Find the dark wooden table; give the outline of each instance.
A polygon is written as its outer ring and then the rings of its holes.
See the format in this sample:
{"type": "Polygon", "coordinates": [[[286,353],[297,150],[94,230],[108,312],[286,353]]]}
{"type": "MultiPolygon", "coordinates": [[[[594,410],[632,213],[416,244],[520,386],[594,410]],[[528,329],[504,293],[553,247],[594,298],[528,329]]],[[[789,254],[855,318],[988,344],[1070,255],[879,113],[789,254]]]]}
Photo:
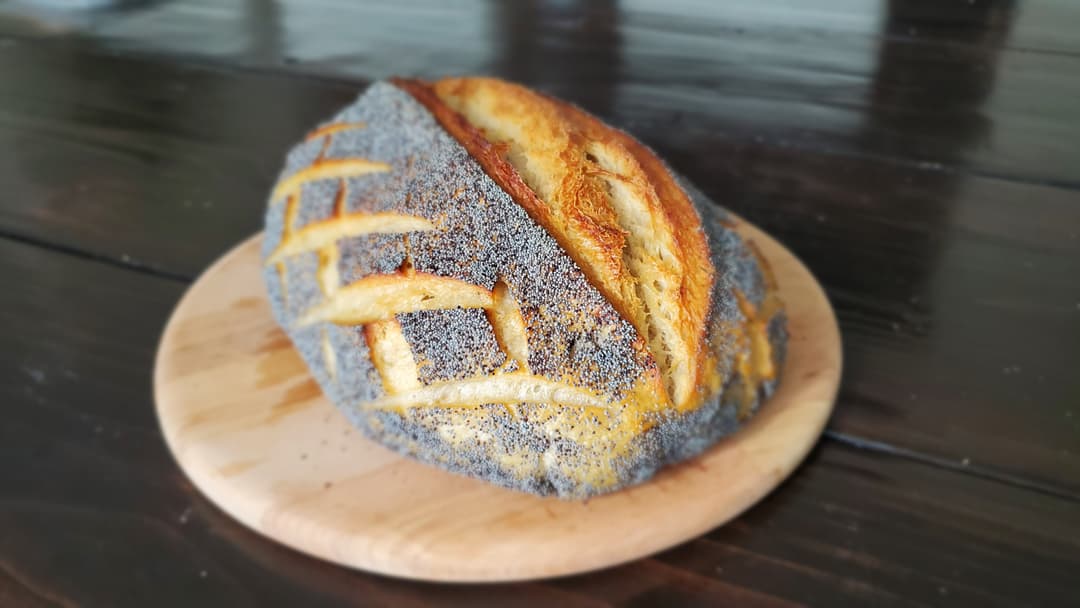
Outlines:
{"type": "Polygon", "coordinates": [[[60,13],[0,4],[0,606],[628,605],[972,605],[1080,606],[1080,34],[1080,4],[1058,1],[947,0],[486,2],[403,0],[377,5],[322,0],[127,2],[120,10],[60,13]],[[432,76],[455,73],[494,73],[564,97],[641,137],[711,196],[771,232],[799,254],[827,287],[844,331],[846,367],[838,406],[825,437],[804,466],[771,496],[732,523],[665,553],[611,570],[553,581],[493,586],[427,585],[349,571],[296,554],[243,528],[204,499],[181,474],[166,450],[154,416],[149,380],[155,343],[172,306],[199,271],[233,244],[259,229],[266,194],[290,141],[356,95],[370,79],[394,74],[432,76]]]}

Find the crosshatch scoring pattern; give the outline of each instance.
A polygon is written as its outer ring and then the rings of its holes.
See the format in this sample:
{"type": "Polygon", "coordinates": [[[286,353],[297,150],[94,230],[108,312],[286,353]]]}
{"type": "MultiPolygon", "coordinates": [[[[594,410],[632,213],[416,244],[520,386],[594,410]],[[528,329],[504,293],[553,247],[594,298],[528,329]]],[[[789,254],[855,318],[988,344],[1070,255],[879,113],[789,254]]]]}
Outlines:
{"type": "MultiPolygon", "coordinates": [[[[345,204],[348,199],[347,178],[391,171],[388,163],[361,158],[331,159],[324,158],[335,133],[365,128],[364,123],[332,123],[310,132],[305,141],[322,140],[321,152],[311,165],[283,179],[273,191],[270,204],[286,204],[283,239],[265,262],[276,266],[283,296],[288,297],[287,275],[284,260],[291,256],[314,251],[318,257],[317,278],[324,300],[303,314],[296,323],[301,326],[322,322],[364,326],[364,336],[387,395],[362,405],[366,408],[400,410],[437,404],[441,407],[471,407],[491,403],[503,405],[511,414],[516,414],[515,404],[525,401],[568,407],[608,409],[611,405],[607,400],[586,390],[529,373],[527,329],[518,305],[502,280],[491,290],[459,280],[415,271],[408,253],[408,234],[436,229],[433,224],[424,218],[391,212],[373,213],[346,213],[345,204]],[[507,361],[494,374],[421,386],[414,358],[395,314],[453,308],[476,308],[484,310],[507,361]],[[372,274],[342,287],[338,269],[340,240],[370,234],[401,234],[407,257],[395,274],[372,274]],[[311,181],[336,179],[340,183],[330,218],[296,229],[301,186],[311,181]]],[[[325,330],[322,334],[322,357],[332,380],[336,373],[336,360],[325,330]]]]}

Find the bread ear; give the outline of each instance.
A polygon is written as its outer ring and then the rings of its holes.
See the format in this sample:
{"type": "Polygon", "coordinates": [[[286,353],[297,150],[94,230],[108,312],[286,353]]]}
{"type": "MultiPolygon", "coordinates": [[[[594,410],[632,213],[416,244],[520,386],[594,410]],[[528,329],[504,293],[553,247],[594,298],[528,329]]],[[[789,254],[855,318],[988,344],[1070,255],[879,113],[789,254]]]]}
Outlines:
{"type": "Polygon", "coordinates": [[[555,238],[619,312],[637,328],[662,371],[668,400],[678,409],[693,407],[703,357],[707,315],[714,271],[699,218],[691,202],[660,161],[645,146],[574,107],[513,84],[490,78],[445,79],[430,85],[417,81],[396,81],[434,114],[442,126],[462,144],[504,190],[555,238]]]}

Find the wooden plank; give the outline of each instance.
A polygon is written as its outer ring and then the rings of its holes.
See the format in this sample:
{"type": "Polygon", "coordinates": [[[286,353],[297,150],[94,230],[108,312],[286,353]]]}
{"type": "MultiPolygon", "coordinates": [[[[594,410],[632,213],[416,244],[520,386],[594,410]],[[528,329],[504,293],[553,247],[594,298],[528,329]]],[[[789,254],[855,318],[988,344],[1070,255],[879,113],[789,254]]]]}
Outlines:
{"type": "Polygon", "coordinates": [[[0,157],[0,223],[3,231],[63,244],[121,261],[170,273],[193,276],[220,253],[258,228],[267,196],[289,146],[314,125],[358,95],[360,85],[320,82],[305,78],[269,78],[255,74],[224,74],[203,68],[169,67],[159,63],[70,53],[50,46],[29,52],[0,52],[0,157]]]}
{"type": "MultiPolygon", "coordinates": [[[[271,60],[283,53],[303,59],[325,59],[342,47],[377,48],[389,39],[404,47],[415,42],[434,44],[425,34],[436,33],[453,56],[478,56],[489,42],[474,35],[480,29],[514,22],[483,0],[462,0],[451,5],[435,0],[405,0],[389,5],[344,4],[328,0],[279,0],[271,4],[198,0],[183,0],[88,16],[78,11],[36,11],[25,6],[6,6],[0,16],[0,33],[43,36],[78,33],[99,39],[112,47],[202,54],[235,60],[271,60]],[[375,42],[345,40],[356,29],[381,36],[375,42]],[[455,21],[456,32],[437,25],[455,21]],[[394,41],[387,30],[396,28],[401,35],[394,41]]],[[[526,16],[534,10],[551,26],[586,23],[613,16],[620,21],[697,26],[721,35],[766,33],[778,38],[800,35],[832,40],[839,38],[893,39],[916,45],[926,39],[953,35],[959,45],[987,32],[1009,29],[1007,48],[1030,52],[1080,54],[1080,44],[1067,26],[1080,14],[1080,9],[1067,0],[1036,0],[1019,7],[1012,0],[982,0],[944,3],[931,0],[895,1],[869,4],[855,0],[833,0],[810,5],[783,0],[734,0],[720,4],[696,0],[672,0],[661,5],[644,0],[613,2],[603,0],[548,9],[531,6],[511,7],[511,15],[526,16]],[[881,28],[885,18],[891,27],[881,28]]]]}
{"type": "MultiPolygon", "coordinates": [[[[1080,194],[1075,190],[982,177],[943,167],[920,167],[802,150],[711,132],[680,122],[644,124],[642,136],[712,197],[765,228],[802,256],[827,287],[841,318],[849,364],[834,430],[914,450],[989,474],[1023,478],[1075,494],[1080,491],[1080,454],[1074,449],[1080,414],[1074,403],[1080,381],[1070,370],[1080,347],[1080,284],[1080,194]]],[[[233,244],[258,230],[265,198],[288,143],[355,94],[352,86],[309,79],[171,66],[154,61],[76,53],[45,44],[0,57],[0,69],[21,78],[0,82],[0,150],[11,151],[0,156],[0,232],[86,251],[118,262],[191,278],[233,244]],[[71,68],[87,76],[91,86],[63,76],[71,68]]]]}
{"type": "Polygon", "coordinates": [[[695,547],[678,549],[660,558],[703,575],[732,576],[755,589],[793,589],[779,595],[792,601],[815,605],[888,605],[893,603],[936,605],[1012,605],[1029,604],[1066,605],[1076,593],[1063,578],[1070,567],[1055,561],[1074,552],[1078,516],[1068,503],[1052,500],[1058,507],[1040,512],[1047,527],[1039,531],[1028,527],[1030,513],[1019,493],[993,482],[977,480],[929,466],[895,462],[885,456],[854,452],[825,442],[818,456],[790,484],[734,525],[711,533],[695,547]],[[1013,539],[1025,546],[1041,546],[1047,553],[1025,564],[1003,565],[1015,556],[1010,537],[1018,532],[1024,539],[1013,539]],[[759,533],[762,528],[788,531],[777,535],[759,533]],[[836,588],[844,589],[845,598],[839,601],[834,595],[836,588]]]}
{"type": "MultiPolygon", "coordinates": [[[[678,120],[678,135],[690,130],[760,138],[774,145],[931,164],[1013,178],[1079,186],[1074,169],[1080,157],[1080,85],[1070,75],[1080,70],[1080,51],[1068,27],[1080,14],[1078,6],[1059,2],[1025,4],[1022,10],[1009,0],[981,0],[977,3],[907,2],[874,3],[839,1],[809,8],[787,2],[710,3],[691,0],[663,4],[598,2],[582,7],[545,8],[543,4],[470,2],[455,7],[426,0],[385,5],[296,2],[275,9],[257,3],[210,10],[204,0],[187,0],[140,12],[138,20],[104,16],[91,27],[69,24],[109,49],[208,58],[217,62],[362,78],[395,74],[429,77],[467,73],[492,73],[531,84],[571,100],[640,135],[669,129],[678,120]]],[[[37,29],[9,15],[0,30],[55,40],[55,28],[37,29]]]]}
{"type": "Polygon", "coordinates": [[[152,412],[150,374],[157,333],[184,285],[0,239],[0,275],[18,288],[0,290],[0,332],[7,338],[0,352],[0,401],[6,405],[0,443],[0,597],[49,605],[337,605],[348,603],[412,606],[443,605],[606,605],[736,604],[756,606],[945,603],[952,605],[1065,605],[1074,598],[1080,521],[1075,502],[906,460],[860,452],[827,440],[795,476],[766,501],[730,525],[654,558],[588,575],[538,583],[491,586],[423,585],[349,571],[291,552],[253,534],[204,501],[183,478],[167,454],[152,412]]]}
{"type": "Polygon", "coordinates": [[[751,221],[764,226],[799,255],[824,284],[838,312],[845,343],[845,379],[832,429],[926,453],[986,473],[1023,477],[1076,494],[1080,491],[1080,459],[1075,448],[1080,414],[1075,397],[1080,391],[1075,362],[1080,358],[1080,197],[1076,191],[983,179],[942,171],[902,171],[870,163],[853,164],[786,151],[735,147],[716,148],[727,160],[721,165],[686,157],[692,175],[702,172],[721,187],[707,192],[751,221]]]}

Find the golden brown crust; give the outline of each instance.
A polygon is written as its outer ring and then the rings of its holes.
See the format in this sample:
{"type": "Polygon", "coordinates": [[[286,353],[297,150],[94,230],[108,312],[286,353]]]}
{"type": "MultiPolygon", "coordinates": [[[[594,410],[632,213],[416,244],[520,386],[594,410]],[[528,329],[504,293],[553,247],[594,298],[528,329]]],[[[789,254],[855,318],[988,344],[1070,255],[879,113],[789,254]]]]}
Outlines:
{"type": "Polygon", "coordinates": [[[714,272],[700,221],[689,199],[659,159],[640,143],[572,106],[509,83],[489,78],[445,79],[430,85],[416,81],[394,81],[428,108],[447,131],[466,147],[488,174],[561,244],[621,315],[634,324],[661,365],[671,402],[680,410],[695,407],[694,395],[704,364],[704,341],[714,272]]]}
{"type": "MultiPolygon", "coordinates": [[[[585,248],[570,238],[565,231],[554,228],[559,219],[549,205],[529,186],[511,163],[506,160],[507,144],[490,139],[460,113],[448,105],[438,93],[437,87],[453,85],[453,80],[443,80],[433,85],[419,80],[392,78],[392,83],[409,94],[432,114],[443,128],[463,146],[489,176],[536,222],[546,230],[582,270],[589,281],[607,300],[622,317],[633,322],[631,311],[603,279],[603,274],[595,273],[582,254],[585,248]]],[[[599,217],[604,213],[610,216],[610,210],[598,200],[578,216],[579,222],[599,246],[594,249],[595,254],[605,260],[600,263],[611,272],[621,272],[621,251],[624,245],[623,233],[610,217],[599,217]]],[[[643,389],[635,394],[635,398],[629,400],[637,410],[645,411],[665,406],[667,401],[663,388],[660,370],[647,370],[642,379],[643,389]]],[[[650,352],[645,344],[641,344],[641,351],[650,352]]]]}
{"type": "MultiPolygon", "coordinates": [[[[432,86],[422,81],[393,78],[390,82],[407,92],[433,114],[443,128],[460,143],[476,159],[487,174],[495,180],[535,220],[544,225],[550,222],[550,213],[547,207],[525,183],[517,172],[504,158],[499,146],[491,142],[462,116],[440,100],[432,86]]],[[[565,243],[560,242],[560,246],[566,247],[565,243]]]]}
{"type": "Polygon", "coordinates": [[[538,102],[543,98],[527,89],[492,79],[468,78],[464,79],[446,79],[424,86],[435,96],[433,101],[421,100],[448,130],[478,160],[485,171],[540,223],[579,264],[590,279],[625,318],[634,318],[626,303],[625,286],[631,279],[622,272],[621,252],[625,244],[625,237],[607,203],[603,188],[585,176],[586,165],[582,153],[574,154],[560,114],[554,104],[538,102]],[[453,102],[472,97],[481,92],[488,92],[499,97],[496,112],[520,116],[531,115],[534,128],[533,137],[548,142],[549,165],[558,165],[562,179],[558,189],[571,195],[572,204],[555,207],[545,200],[508,160],[508,143],[494,138],[472,123],[455,108],[453,102]],[[467,129],[468,136],[463,138],[458,128],[467,129]]]}
{"type": "Polygon", "coordinates": [[[682,274],[678,289],[677,300],[681,305],[682,324],[680,330],[685,336],[695,362],[692,382],[696,384],[700,380],[705,354],[703,346],[707,332],[706,322],[710,303],[710,291],[714,278],[714,269],[710,260],[708,244],[701,226],[701,221],[688,196],[676,182],[663,162],[646,147],[622,131],[609,127],[594,117],[565,102],[552,99],[561,109],[564,115],[596,139],[609,138],[633,156],[657,197],[657,208],[662,212],[670,226],[672,236],[676,243],[676,251],[682,263],[682,274]]]}

